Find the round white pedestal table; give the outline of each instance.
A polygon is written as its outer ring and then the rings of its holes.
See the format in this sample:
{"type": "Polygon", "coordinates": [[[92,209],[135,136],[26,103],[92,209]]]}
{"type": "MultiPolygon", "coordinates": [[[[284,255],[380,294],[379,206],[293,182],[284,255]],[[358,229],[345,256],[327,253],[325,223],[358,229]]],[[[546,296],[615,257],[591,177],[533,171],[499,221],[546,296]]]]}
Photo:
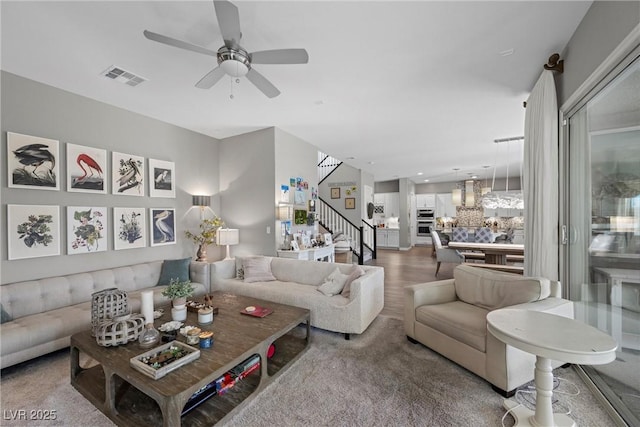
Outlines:
{"type": "Polygon", "coordinates": [[[566,414],[554,414],[552,410],[552,401],[553,379],[551,360],[556,360],[576,364],[590,365],[605,364],[615,360],[617,344],[613,338],[605,333],[584,323],[568,318],[538,311],[511,309],[498,309],[487,314],[487,327],[489,332],[506,344],[535,355],[536,359],[534,377],[536,389],[536,404],[535,413],[511,399],[504,400],[504,408],[511,410],[518,426],[576,426],[575,422],[566,414]]]}

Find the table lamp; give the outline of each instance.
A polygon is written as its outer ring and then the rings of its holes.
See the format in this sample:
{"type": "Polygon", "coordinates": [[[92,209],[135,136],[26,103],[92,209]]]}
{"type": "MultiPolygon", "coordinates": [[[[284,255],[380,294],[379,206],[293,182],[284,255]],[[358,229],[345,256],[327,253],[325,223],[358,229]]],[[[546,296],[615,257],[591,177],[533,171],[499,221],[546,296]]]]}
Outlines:
{"type": "Polygon", "coordinates": [[[235,245],[239,243],[239,229],[231,229],[225,228],[227,229],[218,229],[216,237],[217,243],[219,245],[226,245],[226,255],[225,259],[231,259],[230,255],[229,246],[231,245],[235,245]]]}

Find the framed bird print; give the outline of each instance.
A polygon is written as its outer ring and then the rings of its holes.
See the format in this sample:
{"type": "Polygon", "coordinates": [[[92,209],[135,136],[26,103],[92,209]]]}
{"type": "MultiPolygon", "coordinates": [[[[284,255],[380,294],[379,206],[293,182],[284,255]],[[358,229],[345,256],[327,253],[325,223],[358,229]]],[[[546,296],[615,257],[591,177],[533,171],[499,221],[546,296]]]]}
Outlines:
{"type": "Polygon", "coordinates": [[[175,217],[175,209],[169,208],[149,208],[150,213],[149,215],[150,221],[149,225],[150,231],[150,238],[151,246],[156,246],[176,244],[175,233],[176,222],[175,217]]]}
{"type": "Polygon", "coordinates": [[[72,192],[107,193],[107,186],[105,176],[107,169],[107,154],[106,150],[66,143],[67,155],[67,191],[72,192]]]}
{"type": "Polygon", "coordinates": [[[107,246],[108,225],[107,218],[107,207],[81,207],[69,206],[67,209],[67,254],[72,255],[107,251],[107,246]]]}
{"type": "Polygon", "coordinates": [[[146,247],[146,233],[145,208],[117,208],[113,207],[113,223],[114,245],[114,250],[138,248],[146,247]]]}
{"type": "Polygon", "coordinates": [[[10,132],[7,132],[7,159],[8,187],[43,190],[59,190],[59,141],[50,139],[10,132]]]}
{"type": "Polygon", "coordinates": [[[112,194],[136,196],[145,196],[145,191],[144,181],[145,173],[145,164],[144,157],[116,152],[112,152],[112,194]]]}
{"type": "Polygon", "coordinates": [[[7,225],[8,259],[11,260],[60,255],[60,229],[59,206],[31,205],[7,205],[7,225]]]}
{"type": "Polygon", "coordinates": [[[150,197],[175,198],[175,166],[174,162],[151,159],[149,159],[149,193],[150,197]]]}

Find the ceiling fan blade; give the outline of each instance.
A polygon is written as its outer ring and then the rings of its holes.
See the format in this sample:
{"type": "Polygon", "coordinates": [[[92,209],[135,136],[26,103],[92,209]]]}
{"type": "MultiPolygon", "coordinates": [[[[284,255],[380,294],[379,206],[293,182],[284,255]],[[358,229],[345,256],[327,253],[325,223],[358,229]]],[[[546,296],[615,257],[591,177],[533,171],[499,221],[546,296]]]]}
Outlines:
{"type": "Polygon", "coordinates": [[[214,1],[214,5],[217,19],[221,33],[227,47],[237,47],[242,36],[240,28],[239,14],[237,7],[228,1],[214,1]]]}
{"type": "Polygon", "coordinates": [[[280,91],[270,82],[261,74],[256,71],[255,69],[251,68],[246,75],[249,81],[250,81],[261,91],[269,98],[273,98],[279,95],[280,91]]]}
{"type": "Polygon", "coordinates": [[[195,86],[202,89],[209,89],[221,79],[225,74],[224,70],[218,66],[205,75],[195,86]]]}
{"type": "Polygon", "coordinates": [[[144,30],[143,33],[146,38],[150,40],[169,45],[175,47],[188,50],[199,53],[216,57],[217,56],[217,52],[196,45],[159,34],[146,30],[144,30]]]}
{"type": "Polygon", "coordinates": [[[270,50],[254,52],[250,54],[252,63],[257,64],[303,64],[308,63],[309,57],[307,51],[304,49],[277,49],[275,50],[270,50]]]}

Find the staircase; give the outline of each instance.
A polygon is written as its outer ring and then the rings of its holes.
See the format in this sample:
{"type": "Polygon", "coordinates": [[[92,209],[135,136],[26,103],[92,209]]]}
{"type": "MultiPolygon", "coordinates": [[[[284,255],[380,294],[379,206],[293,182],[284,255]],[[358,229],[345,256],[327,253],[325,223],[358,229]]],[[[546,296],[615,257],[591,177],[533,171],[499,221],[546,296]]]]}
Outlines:
{"type": "Polygon", "coordinates": [[[333,157],[319,151],[318,152],[318,162],[317,166],[318,170],[318,183],[321,183],[343,162],[333,157]]]}
{"type": "Polygon", "coordinates": [[[375,227],[363,219],[360,226],[355,225],[340,213],[334,209],[321,198],[319,198],[316,206],[319,224],[329,232],[334,235],[341,232],[348,237],[350,244],[350,248],[353,254],[357,259],[358,264],[363,264],[372,259],[376,259],[376,238],[375,227]]]}

